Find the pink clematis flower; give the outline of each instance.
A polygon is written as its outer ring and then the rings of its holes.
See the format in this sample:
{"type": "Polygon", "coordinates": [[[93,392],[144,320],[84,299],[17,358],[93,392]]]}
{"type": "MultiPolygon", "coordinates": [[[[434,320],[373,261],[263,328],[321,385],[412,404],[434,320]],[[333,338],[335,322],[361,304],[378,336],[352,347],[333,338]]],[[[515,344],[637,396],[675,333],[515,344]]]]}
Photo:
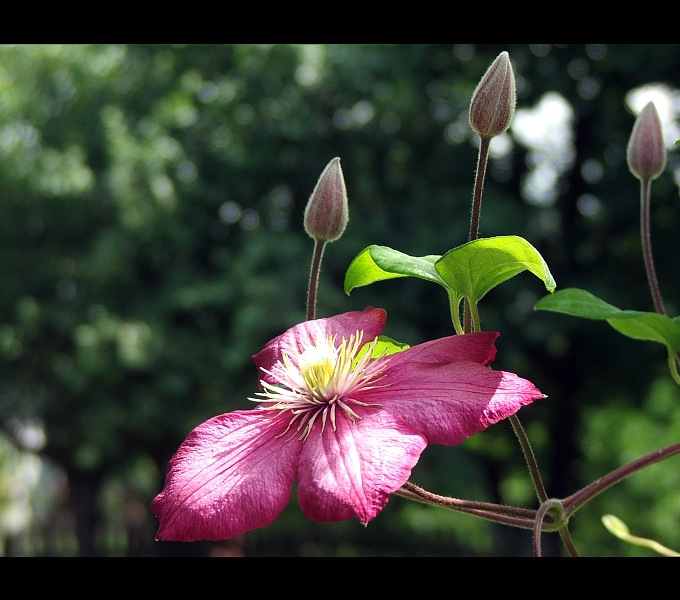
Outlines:
{"type": "Polygon", "coordinates": [[[386,322],[386,311],[368,306],[365,310],[300,323],[271,341],[253,358],[262,376],[257,408],[219,415],[195,427],[170,461],[164,488],[150,505],[160,522],[156,539],[171,541],[223,540],[272,523],[289,503],[296,480],[299,505],[306,516],[321,523],[356,518],[365,525],[385,507],[390,495],[406,482],[427,444],[455,445],[544,396],[532,383],[511,373],[491,370],[498,333],[490,332],[450,336],[411,347],[399,353],[371,356],[386,322]]]}

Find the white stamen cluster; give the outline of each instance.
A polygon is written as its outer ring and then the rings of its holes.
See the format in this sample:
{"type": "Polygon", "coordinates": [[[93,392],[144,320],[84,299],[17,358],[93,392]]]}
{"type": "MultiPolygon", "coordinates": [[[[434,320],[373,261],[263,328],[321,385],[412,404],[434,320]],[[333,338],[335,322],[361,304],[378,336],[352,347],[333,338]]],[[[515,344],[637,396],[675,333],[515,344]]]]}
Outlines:
{"type": "Polygon", "coordinates": [[[263,390],[255,394],[261,398],[248,398],[253,401],[267,403],[265,410],[278,411],[279,415],[288,411],[292,417],[285,433],[297,422],[296,433],[301,431],[300,440],[306,440],[319,416],[321,421],[320,435],[324,432],[327,421],[336,430],[337,408],[342,409],[352,422],[361,418],[353,408],[360,406],[379,406],[379,404],[366,404],[352,397],[358,390],[374,389],[384,366],[381,357],[371,357],[378,339],[376,339],[362,347],[363,331],[358,331],[348,339],[343,338],[338,347],[335,343],[337,337],[321,335],[301,352],[295,351],[291,355],[285,354],[271,370],[261,369],[274,379],[274,383],[260,380],[263,390]]]}

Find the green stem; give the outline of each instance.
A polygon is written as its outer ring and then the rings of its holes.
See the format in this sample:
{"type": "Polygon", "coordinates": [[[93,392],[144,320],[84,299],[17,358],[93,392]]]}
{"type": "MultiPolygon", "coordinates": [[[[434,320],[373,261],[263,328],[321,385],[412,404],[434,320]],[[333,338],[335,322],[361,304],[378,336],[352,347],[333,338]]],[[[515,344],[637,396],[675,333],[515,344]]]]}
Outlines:
{"type": "Polygon", "coordinates": [[[564,526],[558,530],[558,534],[559,533],[567,550],[572,557],[578,557],[578,553],[574,544],[567,526],[564,526]]]}
{"type": "Polygon", "coordinates": [[[485,177],[486,173],[491,137],[480,137],[480,142],[473,194],[473,201],[471,211],[470,227],[468,239],[470,241],[479,238],[479,226],[481,214],[481,207],[485,177]]]}
{"type": "Polygon", "coordinates": [[[536,555],[540,556],[540,531],[558,531],[570,555],[578,556],[567,527],[568,521],[575,512],[593,498],[629,476],[651,465],[676,455],[680,454],[680,441],[648,454],[611,472],[563,500],[547,498],[537,471],[534,482],[542,500],[541,507],[537,510],[528,509],[483,502],[469,501],[434,494],[409,482],[405,483],[395,494],[412,500],[469,514],[499,523],[534,530],[534,548],[536,555]]]}
{"type": "Polygon", "coordinates": [[[537,557],[541,557],[542,553],[541,546],[541,534],[543,523],[547,515],[548,511],[554,507],[561,508],[561,504],[559,500],[547,500],[540,506],[537,512],[534,527],[533,546],[534,544],[534,555],[537,557]]]}
{"type": "Polygon", "coordinates": [[[525,458],[538,498],[542,503],[548,501],[548,496],[544,487],[538,465],[529,440],[521,423],[516,414],[514,414],[509,417],[510,422],[517,437],[525,458]]]}
{"type": "MultiPolygon", "coordinates": [[[[481,215],[481,206],[491,138],[490,137],[480,136],[480,145],[478,155],[478,161],[475,176],[469,233],[468,237],[468,241],[476,240],[479,236],[479,227],[481,215]]],[[[467,333],[472,332],[471,315],[469,303],[465,300],[464,319],[464,331],[467,333]]]]}
{"type": "Polygon", "coordinates": [[[650,465],[661,461],[674,455],[680,454],[680,442],[679,442],[650,453],[615,470],[600,478],[563,500],[563,505],[565,509],[567,517],[571,516],[581,507],[593,498],[629,476],[645,468],[650,465]]]}
{"type": "Polygon", "coordinates": [[[567,525],[568,520],[565,514],[564,508],[561,500],[557,499],[548,499],[542,503],[537,512],[534,530],[534,554],[537,558],[541,556],[541,533],[545,519],[551,517],[559,528],[558,531],[571,557],[577,557],[578,553],[575,547],[569,531],[567,525]]]}
{"type": "Polygon", "coordinates": [[[669,365],[669,369],[672,377],[677,384],[680,385],[680,374],[678,370],[678,364],[680,361],[680,351],[675,355],[669,352],[668,361],[669,365]]]}
{"type": "MultiPolygon", "coordinates": [[[[535,510],[483,502],[469,501],[434,494],[407,481],[395,494],[413,500],[426,504],[454,510],[483,518],[499,523],[526,529],[533,529],[536,517],[535,510]]],[[[553,519],[548,517],[542,526],[545,531],[554,531],[553,519]]]]}
{"type": "Polygon", "coordinates": [[[460,309],[460,297],[456,294],[454,294],[451,290],[447,290],[451,317],[454,328],[457,334],[463,334],[464,330],[461,324],[459,311],[460,309]]]}
{"type": "Polygon", "coordinates": [[[666,314],[655,270],[651,242],[650,224],[649,220],[650,210],[650,201],[651,179],[641,179],[641,204],[640,215],[642,246],[645,266],[650,289],[654,303],[655,309],[658,313],[665,315],[666,314]]]}
{"type": "Polygon", "coordinates": [[[318,286],[322,260],[326,242],[315,240],[313,256],[310,272],[308,291],[307,308],[307,320],[311,320],[315,318],[318,286]]]}
{"type": "Polygon", "coordinates": [[[481,331],[481,323],[478,310],[477,304],[473,303],[468,304],[469,309],[472,327],[472,331],[478,332],[481,331]]]}
{"type": "MultiPolygon", "coordinates": [[[[648,281],[656,312],[665,315],[666,313],[655,269],[652,250],[650,218],[651,190],[651,179],[641,179],[640,190],[641,205],[640,212],[640,220],[642,247],[645,267],[648,281]]],[[[676,352],[675,356],[669,356],[669,368],[674,381],[680,385],[680,375],[678,372],[678,363],[680,363],[680,352],[676,352]]]]}

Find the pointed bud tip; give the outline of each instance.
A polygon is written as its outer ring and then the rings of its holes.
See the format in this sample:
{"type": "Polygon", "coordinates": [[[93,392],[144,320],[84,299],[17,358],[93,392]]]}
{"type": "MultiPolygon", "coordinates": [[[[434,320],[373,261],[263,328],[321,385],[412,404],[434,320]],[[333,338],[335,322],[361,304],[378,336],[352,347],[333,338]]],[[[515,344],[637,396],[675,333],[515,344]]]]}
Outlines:
{"type": "Polygon", "coordinates": [[[489,67],[477,86],[472,97],[469,114],[470,126],[482,137],[494,137],[507,131],[514,115],[516,100],[516,85],[514,73],[508,52],[503,50],[489,67]]]}
{"type": "Polygon", "coordinates": [[[313,239],[323,242],[330,242],[339,239],[344,232],[348,221],[348,202],[346,188],[339,157],[335,157],[330,161],[321,174],[306,207],[304,217],[304,225],[307,232],[313,239]]]}
{"type": "Polygon", "coordinates": [[[653,180],[661,174],[666,164],[666,150],[659,116],[654,104],[651,100],[645,105],[636,118],[627,148],[627,160],[629,169],[634,176],[641,180],[653,180]]]}

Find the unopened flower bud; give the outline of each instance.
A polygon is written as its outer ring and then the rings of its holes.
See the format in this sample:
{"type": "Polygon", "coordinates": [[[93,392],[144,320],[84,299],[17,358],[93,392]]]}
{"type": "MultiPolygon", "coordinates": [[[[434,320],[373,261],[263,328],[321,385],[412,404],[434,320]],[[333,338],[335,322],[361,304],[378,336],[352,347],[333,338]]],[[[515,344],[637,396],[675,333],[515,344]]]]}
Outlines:
{"type": "Polygon", "coordinates": [[[644,107],[639,114],[634,124],[627,148],[627,160],[629,169],[634,176],[641,180],[652,180],[659,176],[665,167],[666,159],[666,150],[663,137],[660,119],[654,103],[650,101],[644,107]]]}
{"type": "Polygon", "coordinates": [[[343,234],[348,221],[348,201],[345,183],[340,164],[340,158],[336,157],[330,161],[320,176],[306,207],[304,217],[304,225],[307,232],[312,238],[318,241],[327,242],[335,241],[343,234]]]}
{"type": "Polygon", "coordinates": [[[516,89],[515,78],[508,52],[502,51],[487,70],[474,91],[471,102],[469,116],[471,127],[482,137],[490,138],[504,133],[509,127],[514,114],[516,101],[516,89]]]}

